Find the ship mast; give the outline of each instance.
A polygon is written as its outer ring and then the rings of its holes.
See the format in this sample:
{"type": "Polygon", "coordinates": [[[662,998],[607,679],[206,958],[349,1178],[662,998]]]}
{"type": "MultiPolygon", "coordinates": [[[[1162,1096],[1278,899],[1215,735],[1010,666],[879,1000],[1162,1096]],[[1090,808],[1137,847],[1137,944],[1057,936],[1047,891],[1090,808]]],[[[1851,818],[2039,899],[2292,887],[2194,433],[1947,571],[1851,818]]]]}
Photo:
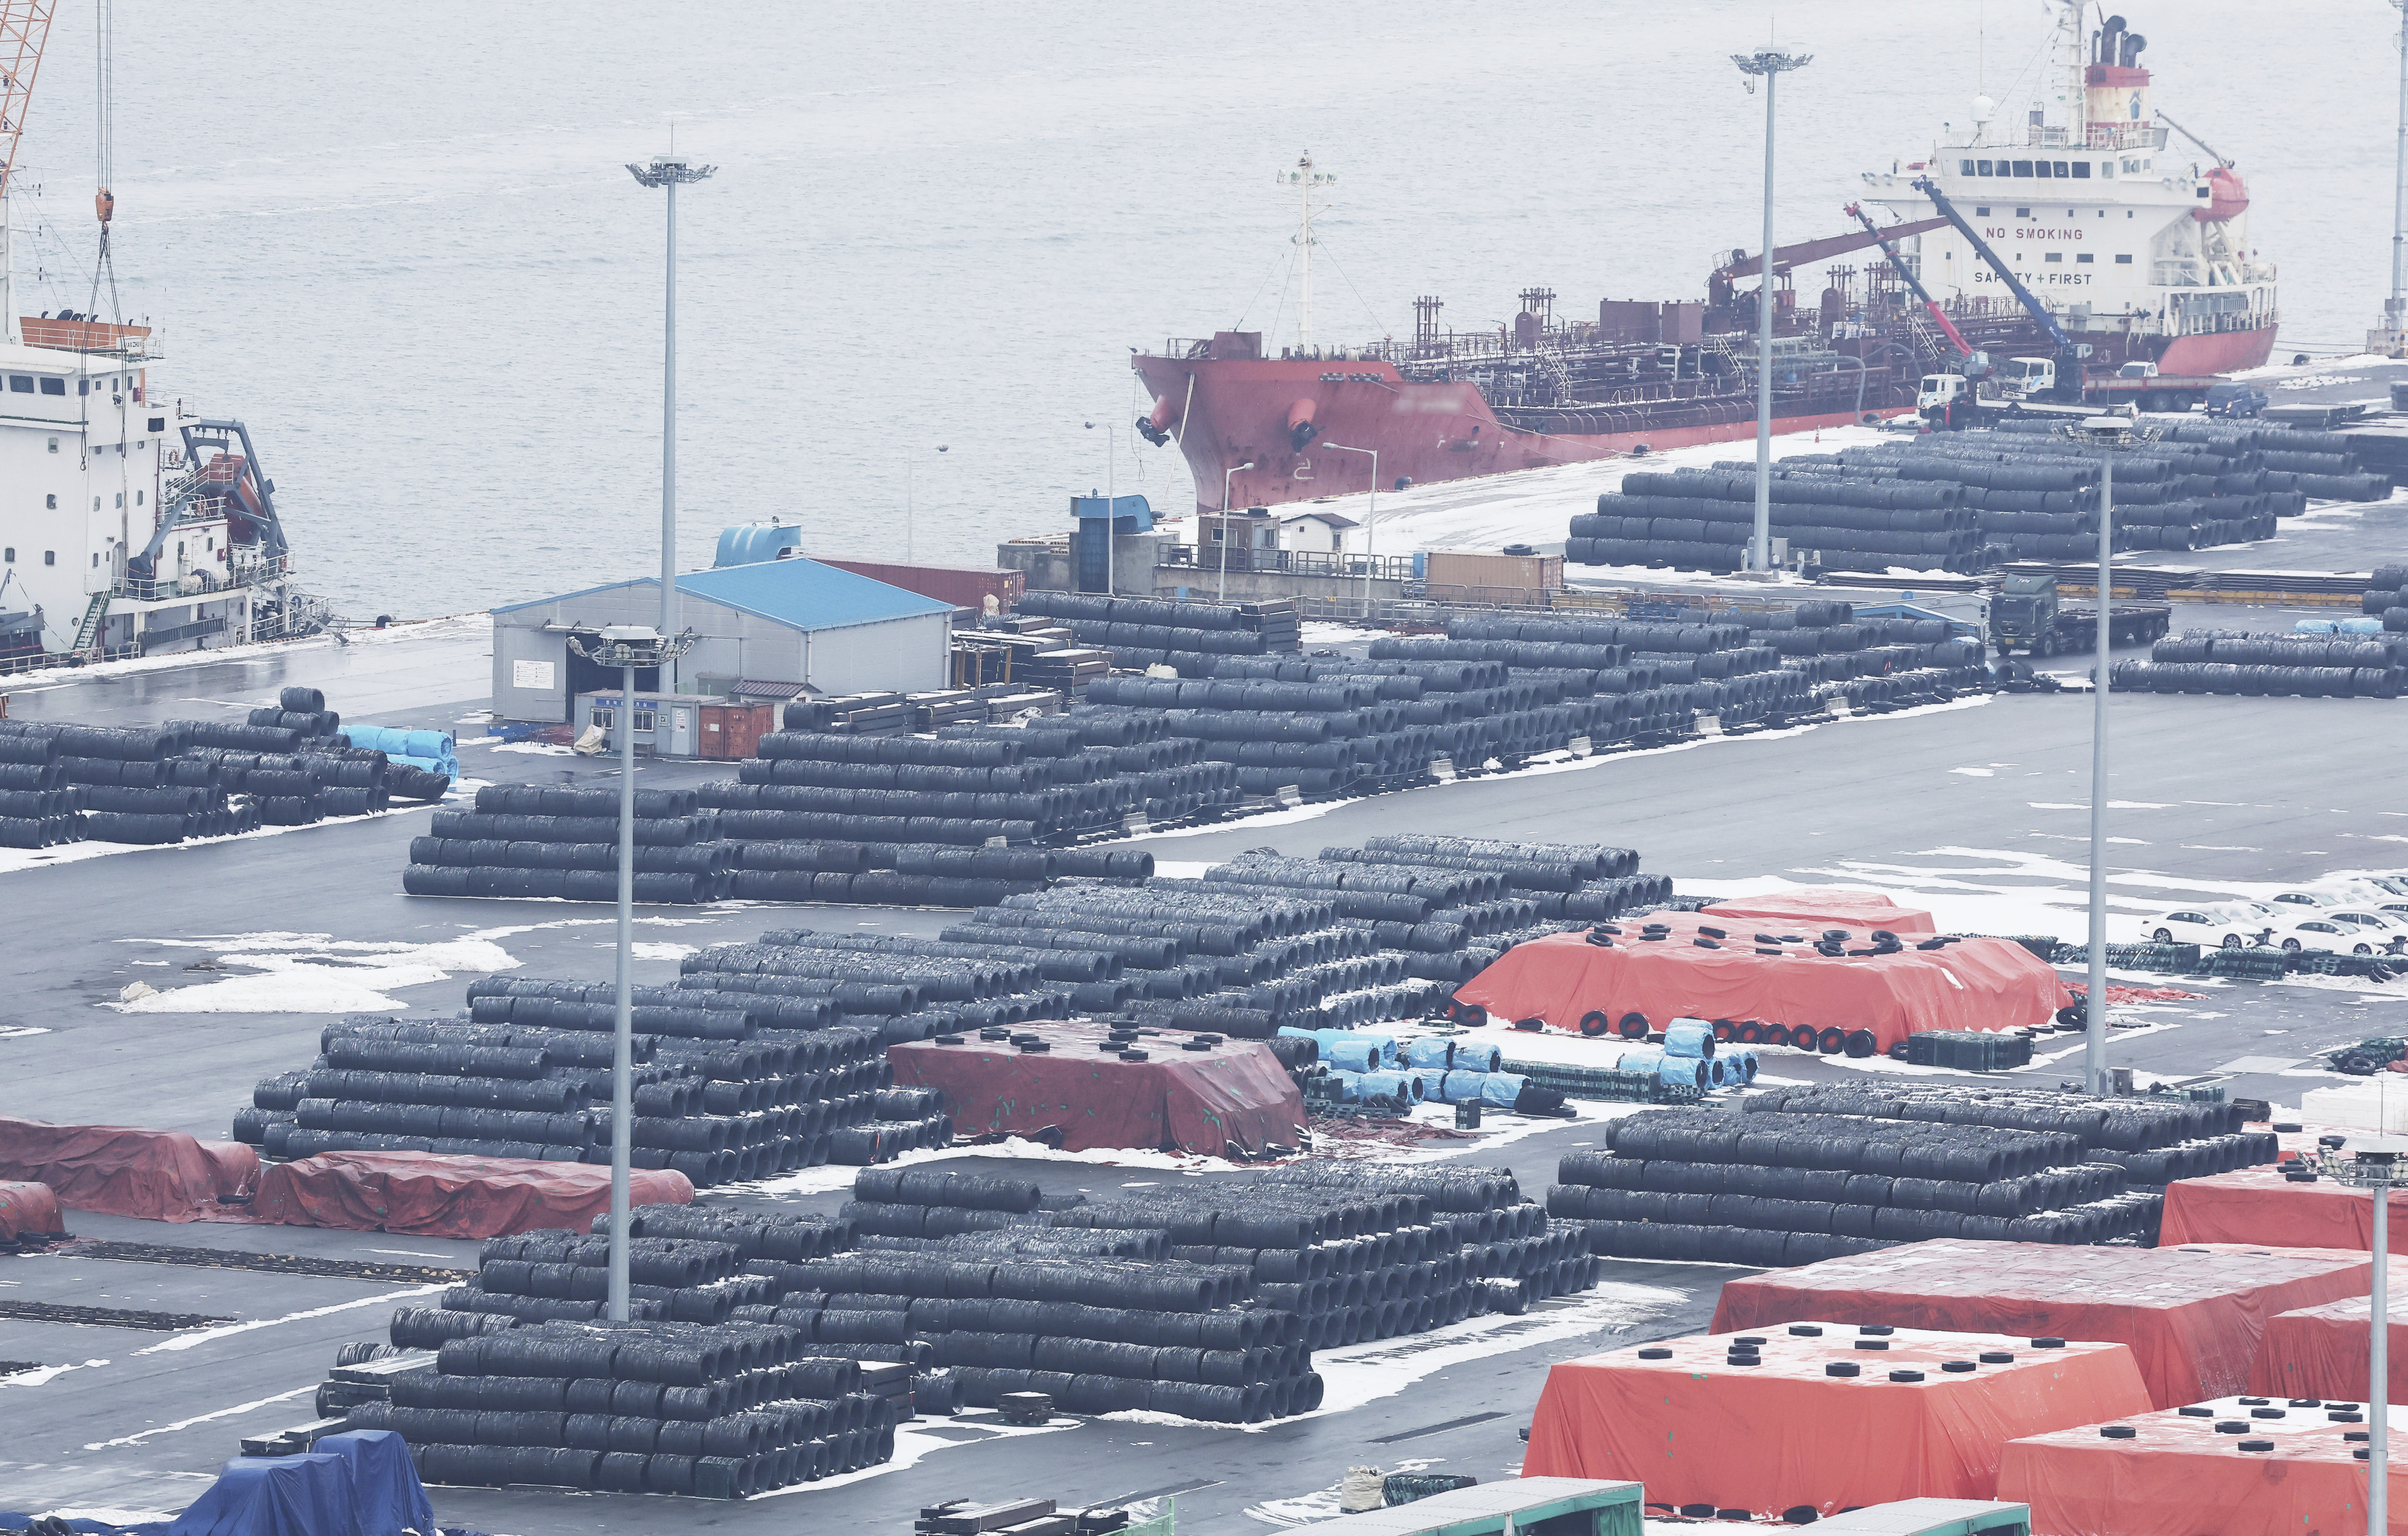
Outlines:
{"type": "Polygon", "coordinates": [[[37,74],[56,0],[0,0],[0,344],[14,345],[22,342],[13,290],[8,195],[29,99],[37,74]]]}
{"type": "Polygon", "coordinates": [[[1297,346],[1300,352],[1311,346],[1312,320],[1312,256],[1314,242],[1311,226],[1315,211],[1312,199],[1316,190],[1336,182],[1336,174],[1316,171],[1309,151],[1301,156],[1294,168],[1275,173],[1275,181],[1298,187],[1300,198],[1300,231],[1294,238],[1302,252],[1302,293],[1297,346]]]}

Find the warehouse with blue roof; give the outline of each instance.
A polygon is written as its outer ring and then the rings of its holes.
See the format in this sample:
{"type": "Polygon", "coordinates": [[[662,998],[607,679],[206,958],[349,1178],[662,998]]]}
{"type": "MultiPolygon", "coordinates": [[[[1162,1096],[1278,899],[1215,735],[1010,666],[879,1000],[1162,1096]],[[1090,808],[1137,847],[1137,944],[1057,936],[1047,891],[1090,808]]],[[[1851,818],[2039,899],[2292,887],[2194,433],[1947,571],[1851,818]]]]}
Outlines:
{"type": "MultiPolygon", "coordinates": [[[[947,685],[953,609],[948,604],[790,553],[790,546],[773,556],[679,576],[680,624],[697,638],[676,669],[675,690],[686,694],[729,695],[753,683],[764,696],[931,691],[947,685]]],[[[658,623],[660,580],[650,576],[498,608],[494,611],[493,710],[504,721],[568,722],[578,694],[617,688],[619,677],[582,659],[571,639],[596,639],[603,625],[658,623]]],[[[722,542],[723,555],[766,553],[722,542]]],[[[658,679],[639,672],[638,690],[657,690],[658,679]]]]}

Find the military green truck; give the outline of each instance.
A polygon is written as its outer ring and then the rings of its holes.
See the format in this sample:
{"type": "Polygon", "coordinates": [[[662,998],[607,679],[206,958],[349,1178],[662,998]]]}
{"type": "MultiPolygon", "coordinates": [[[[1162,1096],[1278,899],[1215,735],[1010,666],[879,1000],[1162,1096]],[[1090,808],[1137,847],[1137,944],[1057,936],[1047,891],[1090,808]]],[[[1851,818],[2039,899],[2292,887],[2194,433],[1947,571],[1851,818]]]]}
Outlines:
{"type": "MultiPolygon", "coordinates": [[[[1989,638],[2000,657],[2021,651],[2035,657],[2092,651],[2096,645],[2097,608],[2091,604],[2068,605],[2059,601],[2057,568],[2047,565],[2015,564],[2003,567],[2001,589],[1990,605],[1989,638]]],[[[2142,643],[2163,636],[2171,626],[2171,607],[2161,604],[2110,602],[2111,643],[2142,643]]]]}

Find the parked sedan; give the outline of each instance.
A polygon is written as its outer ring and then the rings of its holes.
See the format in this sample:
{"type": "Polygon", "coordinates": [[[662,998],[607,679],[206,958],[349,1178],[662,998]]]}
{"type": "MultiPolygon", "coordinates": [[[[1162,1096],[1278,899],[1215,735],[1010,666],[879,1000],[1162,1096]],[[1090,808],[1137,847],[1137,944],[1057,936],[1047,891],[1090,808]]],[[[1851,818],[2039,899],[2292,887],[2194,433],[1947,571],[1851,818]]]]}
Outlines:
{"type": "Polygon", "coordinates": [[[2319,950],[2370,956],[2401,936],[2337,920],[2331,913],[2319,912],[2285,926],[2278,923],[2269,931],[2254,937],[2254,941],[2272,941],[2285,951],[2319,950]]]}
{"type": "Polygon", "coordinates": [[[2192,942],[2206,947],[2242,948],[2251,943],[2254,936],[2274,926],[2285,926],[2293,921],[2291,911],[2265,908],[2253,904],[2214,904],[2171,910],[2140,919],[2139,926],[2143,940],[2159,943],[2192,942]]]}

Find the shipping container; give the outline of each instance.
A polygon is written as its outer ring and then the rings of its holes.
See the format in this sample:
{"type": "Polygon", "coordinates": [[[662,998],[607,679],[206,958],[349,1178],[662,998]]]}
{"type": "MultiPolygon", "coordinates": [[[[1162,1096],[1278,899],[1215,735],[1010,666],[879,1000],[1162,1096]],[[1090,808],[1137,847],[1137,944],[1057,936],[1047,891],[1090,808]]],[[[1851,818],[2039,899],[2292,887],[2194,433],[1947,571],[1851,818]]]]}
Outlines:
{"type": "Polygon", "coordinates": [[[1000,611],[1009,612],[1026,587],[1026,575],[1023,571],[896,564],[813,557],[827,565],[968,610],[982,610],[986,597],[995,596],[1000,611]]]}

